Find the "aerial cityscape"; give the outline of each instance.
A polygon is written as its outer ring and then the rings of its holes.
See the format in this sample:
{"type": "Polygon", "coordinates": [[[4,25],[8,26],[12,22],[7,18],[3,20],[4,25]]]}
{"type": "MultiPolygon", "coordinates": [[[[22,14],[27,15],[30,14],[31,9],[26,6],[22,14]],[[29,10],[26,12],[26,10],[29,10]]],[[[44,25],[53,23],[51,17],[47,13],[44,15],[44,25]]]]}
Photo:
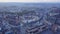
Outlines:
{"type": "Polygon", "coordinates": [[[60,3],[0,3],[0,34],[60,34],[60,3]]]}

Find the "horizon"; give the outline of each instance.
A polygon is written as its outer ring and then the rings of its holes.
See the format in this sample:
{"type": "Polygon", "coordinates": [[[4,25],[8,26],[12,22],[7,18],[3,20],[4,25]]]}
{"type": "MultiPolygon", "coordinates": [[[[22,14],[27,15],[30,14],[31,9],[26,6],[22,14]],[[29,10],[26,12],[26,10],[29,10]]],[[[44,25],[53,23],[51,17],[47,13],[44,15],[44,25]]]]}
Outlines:
{"type": "Polygon", "coordinates": [[[28,3],[45,3],[43,2],[48,3],[52,2],[55,3],[60,3],[60,0],[0,0],[0,2],[17,2],[28,3]]]}

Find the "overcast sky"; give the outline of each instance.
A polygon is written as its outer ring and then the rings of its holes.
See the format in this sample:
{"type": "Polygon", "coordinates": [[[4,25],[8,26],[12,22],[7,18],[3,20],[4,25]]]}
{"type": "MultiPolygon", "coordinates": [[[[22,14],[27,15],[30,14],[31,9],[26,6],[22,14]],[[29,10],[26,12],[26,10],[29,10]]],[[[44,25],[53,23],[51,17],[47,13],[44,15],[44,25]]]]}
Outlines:
{"type": "Polygon", "coordinates": [[[40,2],[38,3],[43,2],[60,2],[60,0],[0,0],[0,2],[40,2]]]}

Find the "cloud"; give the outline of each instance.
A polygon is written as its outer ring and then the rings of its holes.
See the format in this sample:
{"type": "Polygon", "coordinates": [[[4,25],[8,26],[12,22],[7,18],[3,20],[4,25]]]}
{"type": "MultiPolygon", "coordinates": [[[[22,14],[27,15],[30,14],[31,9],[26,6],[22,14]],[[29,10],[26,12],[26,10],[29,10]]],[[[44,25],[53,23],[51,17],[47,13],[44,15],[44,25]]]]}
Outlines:
{"type": "Polygon", "coordinates": [[[60,2],[60,0],[0,0],[0,2],[60,2]]]}

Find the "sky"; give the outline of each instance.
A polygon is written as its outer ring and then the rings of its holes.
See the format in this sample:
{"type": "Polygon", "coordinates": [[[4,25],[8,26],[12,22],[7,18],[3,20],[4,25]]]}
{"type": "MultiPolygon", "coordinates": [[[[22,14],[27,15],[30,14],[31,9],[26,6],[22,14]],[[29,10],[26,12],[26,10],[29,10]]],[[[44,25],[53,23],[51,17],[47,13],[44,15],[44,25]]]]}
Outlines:
{"type": "Polygon", "coordinates": [[[29,2],[27,3],[38,2],[36,3],[40,2],[38,3],[43,2],[60,2],[60,0],[0,0],[0,2],[27,2],[25,3],[29,2]]]}

